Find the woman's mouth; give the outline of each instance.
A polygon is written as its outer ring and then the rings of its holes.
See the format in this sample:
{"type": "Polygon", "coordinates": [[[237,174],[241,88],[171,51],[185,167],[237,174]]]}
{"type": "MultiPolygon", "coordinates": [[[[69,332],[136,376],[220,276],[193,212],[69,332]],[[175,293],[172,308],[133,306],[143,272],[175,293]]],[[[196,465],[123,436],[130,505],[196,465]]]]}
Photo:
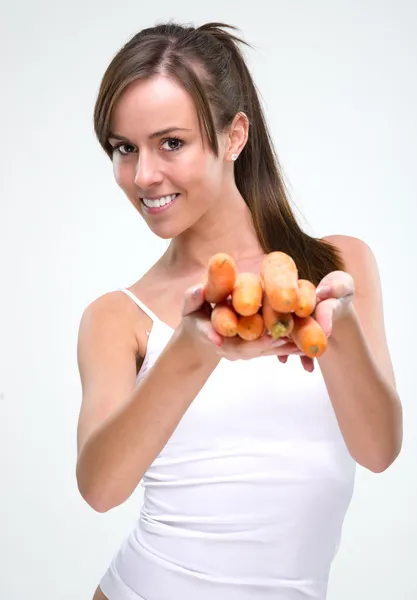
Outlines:
{"type": "Polygon", "coordinates": [[[145,198],[141,198],[141,201],[146,211],[151,214],[162,212],[172,206],[180,194],[175,194],[169,195],[153,200],[145,198]]]}

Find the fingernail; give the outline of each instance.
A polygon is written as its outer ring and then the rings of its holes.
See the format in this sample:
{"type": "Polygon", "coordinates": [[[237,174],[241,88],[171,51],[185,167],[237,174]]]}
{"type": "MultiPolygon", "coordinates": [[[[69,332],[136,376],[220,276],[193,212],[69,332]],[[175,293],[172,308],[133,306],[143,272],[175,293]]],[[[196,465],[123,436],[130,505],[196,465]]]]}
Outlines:
{"type": "Polygon", "coordinates": [[[272,344],[273,347],[279,347],[285,345],[287,342],[284,340],[279,339],[275,341],[272,344]]]}
{"type": "Polygon", "coordinates": [[[200,297],[201,289],[201,287],[199,286],[194,286],[192,290],[192,297],[196,299],[200,297]]]}
{"type": "Polygon", "coordinates": [[[317,288],[316,293],[317,296],[323,296],[327,295],[330,291],[331,290],[330,286],[321,286],[317,288]]]}

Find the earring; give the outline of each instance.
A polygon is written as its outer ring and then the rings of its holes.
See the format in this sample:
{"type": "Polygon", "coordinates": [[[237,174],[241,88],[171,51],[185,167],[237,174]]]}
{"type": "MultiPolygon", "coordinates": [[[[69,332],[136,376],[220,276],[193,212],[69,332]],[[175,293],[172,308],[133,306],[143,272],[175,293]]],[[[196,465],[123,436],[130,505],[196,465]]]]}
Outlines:
{"type": "Polygon", "coordinates": [[[234,162],[238,157],[238,156],[237,154],[233,154],[231,157],[234,162]]]}

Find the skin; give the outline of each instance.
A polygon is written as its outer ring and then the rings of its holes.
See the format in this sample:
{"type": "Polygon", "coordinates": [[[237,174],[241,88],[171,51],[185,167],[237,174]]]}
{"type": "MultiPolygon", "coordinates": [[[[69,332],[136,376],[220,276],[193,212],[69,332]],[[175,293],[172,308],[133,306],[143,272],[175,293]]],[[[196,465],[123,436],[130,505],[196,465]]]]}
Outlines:
{"type": "MultiPolygon", "coordinates": [[[[132,84],[123,95],[114,112],[111,128],[113,133],[124,137],[123,142],[112,136],[109,141],[114,148],[121,143],[123,155],[115,150],[112,158],[115,180],[154,234],[163,239],[171,239],[168,249],[146,274],[130,288],[138,296],[164,321],[175,329],[181,321],[184,293],[200,280],[210,257],[219,250],[233,256],[239,271],[258,271],[264,253],[257,239],[249,210],[234,181],[232,154],[240,154],[248,138],[248,122],[245,114],[239,113],[227,131],[218,135],[219,156],[215,157],[199,129],[196,111],[191,98],[179,85],[162,76],[153,79],[132,84]],[[172,207],[160,214],[150,215],[139,198],[177,193],[182,194],[172,207]],[[187,129],[150,139],[150,134],[171,126],[187,129]],[[183,144],[168,138],[178,136],[183,144]],[[164,301],[169,292],[170,302],[164,301]]],[[[350,452],[357,462],[375,472],[382,472],[394,461],[400,451],[402,440],[402,413],[385,332],[379,271],[371,249],[362,241],[351,236],[334,235],[323,237],[338,246],[347,266],[347,273],[336,271],[327,275],[317,288],[319,302],[314,316],[329,337],[328,350],[318,361],[343,435],[350,452]]],[[[142,315],[137,322],[138,353],[143,356],[145,351],[147,317],[142,315]]],[[[227,339],[218,349],[219,354],[239,344],[238,352],[245,347],[243,341],[227,339]]],[[[311,371],[315,362],[301,355],[304,368],[311,371]]],[[[106,598],[98,587],[93,600],[102,600],[106,598]]],[[[284,363],[287,356],[278,356],[284,363]]]]}
{"type": "MultiPolygon", "coordinates": [[[[165,77],[159,76],[151,80],[135,82],[127,89],[115,109],[111,125],[111,132],[124,140],[108,137],[113,149],[113,171],[117,183],[154,234],[164,239],[171,239],[168,249],[146,274],[130,288],[137,295],[165,322],[175,329],[181,321],[184,296],[186,290],[200,280],[210,257],[220,248],[234,257],[239,270],[257,271],[264,253],[255,233],[250,212],[234,181],[234,163],[230,157],[235,153],[240,154],[248,138],[248,120],[245,114],[239,112],[228,130],[218,135],[219,157],[213,154],[199,128],[198,117],[191,97],[180,85],[165,77]],[[151,215],[141,201],[141,198],[160,196],[178,192],[182,194],[173,206],[163,213],[151,215]],[[151,138],[153,133],[175,125],[182,129],[165,135],[151,138]],[[165,299],[169,291],[170,302],[166,304],[165,299]],[[180,138],[180,142],[174,141],[173,136],[180,138]]],[[[141,333],[142,321],[138,324],[138,348],[142,357],[147,340],[141,333]]],[[[287,349],[292,352],[299,352],[292,343],[287,349]]]]}
{"type": "MultiPolygon", "coordinates": [[[[127,137],[130,145],[122,147],[125,156],[115,153],[113,157],[114,176],[118,184],[154,233],[163,239],[174,238],[158,266],[170,270],[175,276],[204,270],[212,254],[221,246],[226,253],[233,252],[237,259],[245,260],[260,256],[262,251],[251,222],[250,212],[234,182],[232,153],[240,154],[247,140],[248,132],[248,119],[242,112],[237,115],[229,131],[218,136],[220,151],[219,158],[215,157],[199,130],[196,110],[189,94],[177,84],[161,76],[156,79],[134,83],[126,92],[116,108],[111,130],[127,137]],[[157,196],[181,191],[181,197],[168,211],[159,215],[149,215],[140,201],[140,197],[157,196]],[[149,134],[173,125],[189,129],[168,134],[179,136],[185,145],[166,140],[168,136],[149,140],[149,134]]],[[[116,140],[110,138],[111,145],[115,147],[116,140]]]]}
{"type": "MultiPolygon", "coordinates": [[[[114,175],[118,184],[152,231],[162,239],[171,239],[168,249],[159,260],[131,289],[164,321],[175,329],[181,321],[181,311],[186,290],[200,280],[212,255],[220,250],[234,256],[238,270],[258,272],[264,254],[256,235],[249,210],[234,181],[234,163],[231,158],[232,154],[240,154],[248,139],[248,121],[245,114],[238,112],[228,130],[218,135],[219,157],[215,157],[200,130],[196,111],[192,99],[180,85],[165,77],[159,76],[151,80],[136,82],[124,93],[115,110],[111,126],[112,132],[125,136],[124,156],[116,151],[113,157],[114,175]],[[182,194],[172,207],[157,216],[149,214],[141,202],[140,197],[155,196],[176,192],[182,194]],[[150,140],[151,133],[174,125],[186,129],[150,140]],[[181,137],[182,142],[169,141],[168,135],[181,137]],[[171,302],[164,302],[168,292],[171,302]]],[[[333,369],[327,366],[331,356],[333,368],[342,354],[332,352],[337,341],[348,328],[336,325],[349,323],[359,327],[362,341],[356,348],[356,357],[349,363],[352,368],[366,363],[369,351],[372,355],[371,368],[364,375],[363,385],[371,378],[379,380],[382,373],[387,386],[384,390],[387,413],[394,423],[395,433],[387,432],[380,441],[381,448],[374,449],[372,460],[350,449],[360,463],[380,471],[380,464],[389,465],[398,454],[402,437],[400,401],[396,393],[393,369],[385,333],[378,266],[370,248],[363,241],[351,236],[330,235],[323,238],[338,246],[347,266],[347,273],[336,271],[327,275],[318,286],[319,304],[314,315],[332,342],[330,349],[318,362],[328,386],[334,388],[332,400],[337,407],[337,389],[355,387],[355,392],[362,383],[351,376],[348,381],[334,381],[333,369]],[[390,440],[389,448],[383,446],[387,436],[390,440]]],[[[357,429],[357,417],[368,407],[362,402],[359,414],[355,411],[345,429],[346,437],[356,439],[361,434],[357,429]]],[[[225,339],[219,353],[231,351],[244,352],[245,342],[237,339],[225,339]]],[[[138,330],[139,351],[143,352],[146,345],[142,322],[138,330]]],[[[315,361],[300,355],[305,370],[313,370],[315,361]]],[[[297,347],[288,345],[288,354],[299,353],[297,347]]],[[[379,407],[378,400],[373,400],[372,411],[379,407]]],[[[121,143],[110,137],[111,146],[121,143]]],[[[277,356],[283,363],[287,356],[277,356]]],[[[351,339],[345,346],[354,347],[351,339]]]]}

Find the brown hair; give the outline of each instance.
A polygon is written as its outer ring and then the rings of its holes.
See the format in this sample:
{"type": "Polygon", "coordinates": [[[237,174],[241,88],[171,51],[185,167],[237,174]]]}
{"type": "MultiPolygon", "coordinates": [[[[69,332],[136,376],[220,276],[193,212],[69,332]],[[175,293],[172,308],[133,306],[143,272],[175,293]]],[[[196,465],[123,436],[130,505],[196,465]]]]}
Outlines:
{"type": "Polygon", "coordinates": [[[249,207],[260,243],[265,252],[280,250],[292,256],[299,270],[299,277],[309,279],[316,285],[329,271],[345,269],[339,250],[334,245],[309,235],[301,229],[291,209],[280,166],[265,119],[256,88],[238,44],[251,45],[221,28],[238,29],[224,23],[208,23],[198,27],[184,26],[171,21],[141,31],[123,46],[110,63],[102,79],[94,112],[94,129],[101,145],[111,159],[112,149],[108,140],[113,109],[124,91],[132,82],[164,74],[179,82],[191,95],[195,104],[202,132],[206,135],[212,151],[218,156],[217,132],[223,132],[232,122],[237,113],[241,111],[247,115],[249,122],[248,140],[234,165],[236,186],[249,207]]]}

